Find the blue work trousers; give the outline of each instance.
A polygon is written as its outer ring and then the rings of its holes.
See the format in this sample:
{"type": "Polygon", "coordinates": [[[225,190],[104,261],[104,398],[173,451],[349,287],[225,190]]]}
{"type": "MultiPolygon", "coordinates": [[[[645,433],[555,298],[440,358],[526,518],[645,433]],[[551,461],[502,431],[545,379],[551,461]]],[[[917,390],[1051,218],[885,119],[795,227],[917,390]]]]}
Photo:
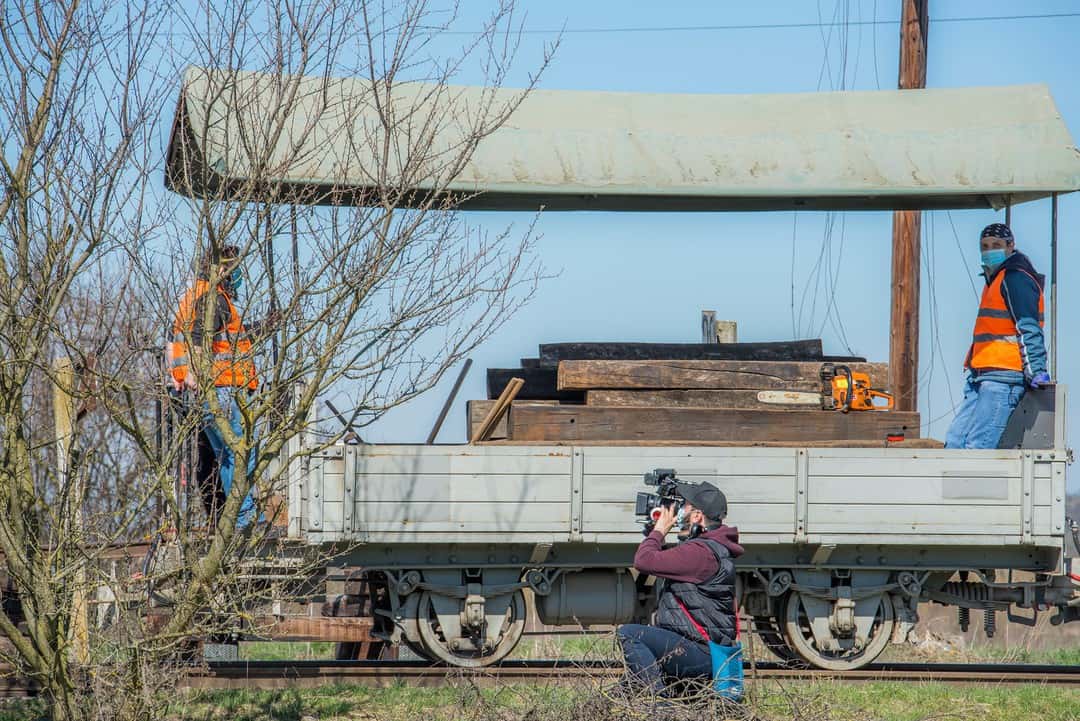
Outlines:
{"type": "MultiPolygon", "coordinates": [[[[235,463],[235,454],[225,441],[207,402],[204,406],[204,430],[216,457],[221,485],[226,498],[231,493],[235,463]]],[[[235,399],[235,393],[239,390],[233,387],[223,386],[215,389],[217,399],[223,415],[227,418],[234,433],[243,435],[240,411],[235,399]]],[[[238,528],[245,528],[253,519],[255,508],[253,495],[250,490],[242,503],[237,524],[238,528]]],[[[248,453],[247,466],[247,473],[250,480],[255,465],[257,445],[248,453]]]]}
{"type": "Polygon", "coordinates": [[[665,677],[682,679],[697,678],[706,683],[711,678],[712,666],[710,651],[706,643],[693,641],[675,632],[657,627],[635,624],[624,624],[617,629],[616,636],[624,654],[629,680],[636,685],[652,691],[656,695],[666,695],[665,677]]]}
{"type": "Polygon", "coordinates": [[[965,386],[963,400],[946,435],[946,449],[993,449],[997,447],[1011,414],[1025,393],[1024,385],[1007,383],[986,379],[969,378],[965,386]]]}

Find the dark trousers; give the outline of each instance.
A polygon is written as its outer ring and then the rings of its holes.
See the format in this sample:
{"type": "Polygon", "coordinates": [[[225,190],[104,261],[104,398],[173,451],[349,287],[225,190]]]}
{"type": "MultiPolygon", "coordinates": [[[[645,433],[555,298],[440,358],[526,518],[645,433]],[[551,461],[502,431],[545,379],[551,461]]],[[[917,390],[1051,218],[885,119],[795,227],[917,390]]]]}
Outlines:
{"type": "Polygon", "coordinates": [[[213,446],[204,429],[200,428],[196,434],[197,456],[195,474],[196,483],[200,493],[208,521],[208,525],[211,529],[216,526],[218,513],[223,506],[226,499],[220,477],[218,461],[213,446]]]}
{"type": "Polygon", "coordinates": [[[657,695],[665,695],[665,677],[682,679],[696,677],[705,680],[711,677],[712,670],[710,653],[707,643],[693,641],[675,632],[655,627],[635,624],[624,624],[617,629],[616,636],[624,655],[628,676],[632,683],[650,690],[657,695]]]}

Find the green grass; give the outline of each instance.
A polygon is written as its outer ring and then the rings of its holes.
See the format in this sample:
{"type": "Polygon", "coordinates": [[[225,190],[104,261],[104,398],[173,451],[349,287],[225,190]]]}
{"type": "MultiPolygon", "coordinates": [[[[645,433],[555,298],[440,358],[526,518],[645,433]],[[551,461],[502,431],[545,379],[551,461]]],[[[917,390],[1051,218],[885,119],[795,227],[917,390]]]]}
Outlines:
{"type": "Polygon", "coordinates": [[[330,686],[313,689],[268,691],[219,691],[191,694],[168,715],[170,721],[300,721],[304,718],[354,720],[364,719],[394,721],[462,721],[466,719],[518,719],[538,710],[555,718],[566,719],[580,698],[571,691],[557,687],[513,686],[478,690],[468,683],[440,688],[412,688],[402,684],[380,689],[343,686],[330,686]]]}
{"type": "MultiPolygon", "coordinates": [[[[417,689],[401,686],[382,689],[335,687],[297,691],[253,692],[247,691],[215,692],[190,697],[169,716],[180,721],[256,721],[260,719],[300,721],[306,716],[322,719],[356,719],[445,721],[495,719],[502,721],[594,721],[634,717],[646,704],[606,699],[593,687],[571,688],[515,685],[492,689],[477,689],[467,684],[447,688],[417,689]]],[[[751,687],[750,704],[758,718],[770,721],[797,718],[819,721],[859,721],[870,718],[886,721],[922,721],[930,719],[977,719],[981,721],[1011,721],[1032,718],[1042,721],[1075,721],[1080,718],[1080,691],[1036,686],[1012,687],[961,687],[933,684],[870,683],[842,684],[831,681],[781,684],[764,680],[751,687]]],[[[691,714],[698,718],[710,718],[709,712],[691,714]]]]}
{"type": "Polygon", "coordinates": [[[239,649],[239,656],[241,660],[266,660],[270,661],[293,660],[319,660],[334,659],[336,643],[328,642],[242,642],[239,649]]]}
{"type": "Polygon", "coordinates": [[[970,649],[970,653],[980,658],[1004,662],[1063,665],[1080,665],[1080,648],[1034,649],[992,647],[988,646],[982,647],[977,646],[970,649]]]}
{"type": "Polygon", "coordinates": [[[562,659],[585,660],[620,660],[622,656],[611,633],[604,634],[578,635],[525,636],[518,644],[511,656],[516,659],[562,659]]]}
{"type": "Polygon", "coordinates": [[[898,683],[881,682],[840,684],[836,682],[823,681],[788,685],[782,690],[776,687],[759,700],[759,714],[767,720],[783,718],[785,699],[795,699],[786,709],[802,704],[801,717],[838,721],[859,721],[870,718],[886,721],[922,721],[932,719],[976,719],[980,721],[1016,721],[1020,719],[1038,719],[1042,721],[1077,721],[1080,717],[1080,690],[1036,685],[1014,686],[959,686],[931,683],[898,683]]]}
{"type": "MultiPolygon", "coordinates": [[[[417,688],[399,685],[380,689],[336,685],[310,689],[208,691],[181,693],[162,718],[172,721],[405,721],[613,721],[625,719],[659,719],[647,713],[647,703],[606,696],[599,682],[584,681],[575,686],[507,685],[495,688],[476,688],[470,681],[449,679],[445,688],[417,688]]],[[[807,721],[939,721],[943,719],[976,719],[980,721],[1080,721],[1080,690],[1037,686],[955,686],[927,683],[896,683],[780,682],[772,679],[748,683],[748,705],[759,721],[785,721],[795,718],[807,721]]],[[[0,721],[33,721],[41,718],[41,704],[26,701],[0,706],[0,721]]],[[[716,707],[708,709],[688,709],[679,718],[723,719],[716,707]]]]}

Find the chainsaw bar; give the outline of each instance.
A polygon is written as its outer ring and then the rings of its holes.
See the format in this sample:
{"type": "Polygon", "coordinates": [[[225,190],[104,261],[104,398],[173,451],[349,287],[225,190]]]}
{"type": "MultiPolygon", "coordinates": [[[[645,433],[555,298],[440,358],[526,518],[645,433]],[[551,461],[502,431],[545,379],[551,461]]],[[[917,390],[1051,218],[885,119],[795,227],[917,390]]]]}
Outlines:
{"type": "Polygon", "coordinates": [[[822,394],[807,392],[784,391],[772,390],[764,390],[757,393],[757,400],[763,403],[781,405],[811,405],[820,407],[822,403],[822,394]]]}

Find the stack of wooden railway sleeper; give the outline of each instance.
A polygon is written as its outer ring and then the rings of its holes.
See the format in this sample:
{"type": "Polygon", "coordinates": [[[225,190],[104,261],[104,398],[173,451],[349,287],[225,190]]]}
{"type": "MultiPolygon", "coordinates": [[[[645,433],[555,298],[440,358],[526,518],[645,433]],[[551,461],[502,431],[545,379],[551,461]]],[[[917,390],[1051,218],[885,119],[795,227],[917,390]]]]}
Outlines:
{"type": "Polygon", "coordinates": [[[487,370],[488,399],[468,402],[468,433],[473,442],[515,443],[757,445],[857,445],[918,444],[919,414],[912,412],[827,410],[823,401],[822,369],[828,364],[848,366],[852,372],[868,374],[874,388],[887,388],[889,366],[859,358],[824,355],[820,339],[786,342],[685,344],[645,343],[561,343],[540,345],[539,358],[523,359],[519,368],[487,370]]]}

